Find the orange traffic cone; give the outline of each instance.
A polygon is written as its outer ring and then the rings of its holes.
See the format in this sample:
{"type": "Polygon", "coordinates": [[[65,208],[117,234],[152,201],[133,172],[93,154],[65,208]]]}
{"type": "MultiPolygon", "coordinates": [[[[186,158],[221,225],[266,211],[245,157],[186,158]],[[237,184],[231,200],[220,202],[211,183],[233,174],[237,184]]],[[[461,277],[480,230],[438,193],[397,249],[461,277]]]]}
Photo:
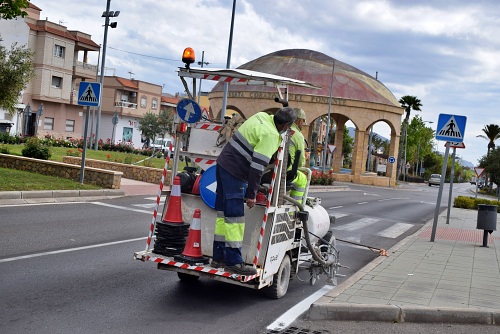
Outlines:
{"type": "Polygon", "coordinates": [[[163,223],[183,223],[182,213],[181,208],[181,195],[180,178],[179,176],[175,176],[166,212],[163,218],[163,223]]]}
{"type": "Polygon", "coordinates": [[[201,209],[196,209],[193,216],[193,220],[191,224],[189,232],[188,237],[184,250],[181,255],[174,257],[177,261],[179,261],[191,264],[208,264],[209,260],[208,258],[202,255],[201,246],[201,209]]]}

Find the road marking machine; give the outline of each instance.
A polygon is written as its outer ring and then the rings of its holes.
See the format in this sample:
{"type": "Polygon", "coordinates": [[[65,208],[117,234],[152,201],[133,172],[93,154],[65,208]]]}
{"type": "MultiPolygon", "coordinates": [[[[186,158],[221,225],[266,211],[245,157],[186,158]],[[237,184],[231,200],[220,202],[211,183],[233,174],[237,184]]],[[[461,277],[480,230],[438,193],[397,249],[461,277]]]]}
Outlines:
{"type": "Polygon", "coordinates": [[[301,202],[287,196],[286,177],[289,133],[285,133],[271,168],[269,183],[260,185],[257,204],[251,209],[245,208],[245,228],[242,252],[245,263],[256,268],[257,274],[249,276],[240,275],[210,266],[216,217],[215,202],[215,191],[216,187],[215,168],[216,160],[222,149],[217,143],[220,130],[224,122],[201,120],[201,110],[189,88],[186,79],[192,79],[192,92],[196,92],[196,80],[211,80],[238,85],[265,85],[277,88],[276,102],[287,103],[287,86],[299,86],[313,89],[317,87],[307,82],[260,72],[238,69],[222,69],[190,68],[188,62],[185,68],[179,68],[178,73],[189,97],[179,101],[175,122],[176,136],[174,154],[170,162],[170,154],[166,154],[166,161],[146,244],[145,250],[134,253],[134,258],[146,262],[151,261],[157,263],[158,269],[176,271],[180,280],[191,282],[203,277],[255,289],[261,289],[269,298],[281,298],[286,294],[291,278],[301,279],[298,272],[308,272],[307,279],[312,286],[322,274],[326,275],[328,284],[335,285],[341,267],[335,238],[330,227],[333,219],[321,205],[321,199],[307,196],[312,172],[307,168],[299,168],[307,177],[307,185],[301,202]],[[177,171],[181,160],[190,162],[191,166],[183,173],[195,180],[191,187],[181,186],[181,175],[171,172],[170,189],[163,191],[169,162],[173,171],[177,171]],[[158,215],[161,193],[167,193],[162,215],[158,215]]]}

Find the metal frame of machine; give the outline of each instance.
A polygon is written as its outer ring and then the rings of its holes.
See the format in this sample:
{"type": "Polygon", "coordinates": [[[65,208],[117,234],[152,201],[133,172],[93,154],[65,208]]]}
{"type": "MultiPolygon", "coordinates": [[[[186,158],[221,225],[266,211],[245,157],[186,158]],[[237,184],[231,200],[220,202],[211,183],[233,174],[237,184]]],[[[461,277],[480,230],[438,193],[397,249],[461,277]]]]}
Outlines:
{"type": "MultiPolygon", "coordinates": [[[[297,274],[300,265],[307,264],[310,275],[309,283],[314,284],[321,273],[327,274],[329,283],[336,284],[336,279],[340,265],[338,252],[335,246],[335,238],[329,228],[330,219],[319,198],[309,198],[308,194],[311,172],[307,167],[299,169],[307,175],[308,181],[302,204],[286,196],[285,181],[288,132],[284,136],[274,164],[272,181],[268,188],[265,204],[257,205],[251,210],[245,209],[246,226],[244,243],[242,251],[246,263],[255,265],[258,274],[251,276],[243,276],[230,273],[203,263],[186,263],[167,256],[156,254],[151,250],[151,243],[155,241],[154,233],[157,222],[157,211],[164,180],[161,181],[159,195],[150,228],[146,249],[135,253],[133,258],[143,261],[151,261],[158,264],[158,269],[176,271],[181,280],[190,281],[203,277],[257,289],[261,289],[272,298],[280,298],[286,294],[289,280],[297,274]],[[322,220],[321,224],[309,224],[308,218],[316,215],[322,220]],[[322,231],[310,231],[315,225],[322,225],[322,231]]],[[[319,88],[304,81],[253,71],[237,69],[217,69],[192,68],[179,68],[178,74],[190,99],[194,99],[184,78],[192,78],[192,91],[196,92],[196,79],[212,80],[239,85],[257,84],[276,87],[280,101],[287,101],[287,86],[291,85],[312,88],[319,88]],[[285,88],[285,97],[280,91],[285,88]]],[[[215,138],[222,123],[213,122],[188,123],[189,131],[177,134],[171,170],[177,171],[180,157],[189,157],[198,168],[205,169],[214,165],[221,148],[216,147],[215,138]],[[181,142],[185,142],[188,150],[182,151],[179,146],[181,142]]],[[[207,206],[199,195],[181,193],[183,218],[188,221],[196,207],[202,210],[202,244],[204,256],[211,257],[211,246],[215,221],[215,210],[207,206]]],[[[168,205],[171,190],[168,190],[164,208],[168,205]]],[[[183,119],[178,118],[176,126],[183,123],[183,119]]],[[[173,184],[175,173],[172,173],[170,183],[173,184]]],[[[164,176],[169,160],[167,154],[164,176]]]]}

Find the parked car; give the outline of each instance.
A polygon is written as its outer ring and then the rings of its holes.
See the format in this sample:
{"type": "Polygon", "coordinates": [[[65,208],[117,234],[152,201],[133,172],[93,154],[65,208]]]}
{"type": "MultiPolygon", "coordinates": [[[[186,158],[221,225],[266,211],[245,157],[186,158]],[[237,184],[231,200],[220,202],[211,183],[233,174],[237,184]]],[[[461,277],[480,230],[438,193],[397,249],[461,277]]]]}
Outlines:
{"type": "Polygon", "coordinates": [[[428,184],[429,186],[434,185],[440,185],[441,181],[441,175],[439,174],[431,174],[430,178],[429,179],[428,184]]]}
{"type": "Polygon", "coordinates": [[[173,138],[158,138],[149,146],[152,148],[156,151],[160,150],[164,155],[169,149],[170,145],[172,145],[171,156],[172,158],[175,149],[174,148],[175,143],[173,138]]]}

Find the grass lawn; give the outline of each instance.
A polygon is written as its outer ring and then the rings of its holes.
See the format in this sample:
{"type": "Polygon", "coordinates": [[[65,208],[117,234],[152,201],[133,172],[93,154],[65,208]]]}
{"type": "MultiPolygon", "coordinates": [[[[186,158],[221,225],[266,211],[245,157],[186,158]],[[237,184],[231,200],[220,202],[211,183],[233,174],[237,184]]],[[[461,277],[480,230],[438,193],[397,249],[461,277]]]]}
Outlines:
{"type": "MultiPolygon", "coordinates": [[[[149,158],[149,157],[142,155],[136,155],[122,152],[102,151],[103,150],[96,151],[92,149],[86,149],[86,158],[100,160],[122,162],[128,159],[134,163],[149,158]]],[[[51,156],[49,160],[62,162],[64,156],[67,156],[70,150],[73,154],[79,151],[75,148],[57,147],[50,147],[51,156]]],[[[6,144],[1,144],[0,146],[6,148],[9,152],[9,154],[21,156],[24,145],[6,144]]],[[[165,158],[152,158],[147,160],[151,162],[150,167],[164,169],[165,158]]],[[[137,164],[143,166],[144,162],[137,164]]]]}
{"type": "Polygon", "coordinates": [[[101,187],[93,185],[88,185],[86,184],[82,185],[78,182],[68,179],[45,175],[24,171],[4,168],[0,168],[0,191],[18,191],[41,190],[78,190],[101,189],[101,187]]]}
{"type": "MultiPolygon", "coordinates": [[[[101,189],[101,187],[87,184],[82,185],[78,182],[67,179],[11,169],[0,168],[0,191],[16,191],[39,190],[52,190],[101,189]]],[[[133,162],[140,161],[137,165],[144,166],[145,164],[143,160],[148,158],[147,156],[130,154],[122,152],[100,151],[96,151],[92,149],[86,149],[86,158],[100,160],[122,162],[128,160],[133,162]]],[[[79,152],[77,148],[54,147],[50,147],[51,156],[49,160],[61,162],[63,157],[68,155],[68,151],[79,152]]],[[[0,147],[8,150],[9,154],[22,156],[22,150],[25,145],[5,144],[0,144],[0,147]]],[[[165,158],[151,158],[146,162],[146,166],[162,169],[164,168],[165,162],[165,158]]],[[[179,170],[183,170],[185,163],[179,162],[179,170]]]]}

